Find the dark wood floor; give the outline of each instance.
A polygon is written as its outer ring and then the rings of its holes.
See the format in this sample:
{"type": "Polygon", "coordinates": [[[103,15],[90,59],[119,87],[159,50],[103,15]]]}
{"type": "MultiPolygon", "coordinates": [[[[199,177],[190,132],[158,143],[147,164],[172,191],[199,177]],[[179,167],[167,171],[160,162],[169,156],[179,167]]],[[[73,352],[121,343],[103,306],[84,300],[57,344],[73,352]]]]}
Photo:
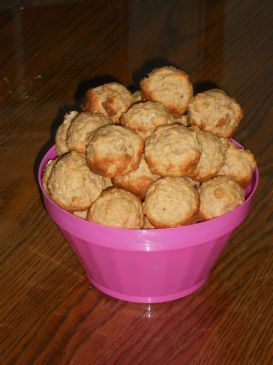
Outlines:
{"type": "Polygon", "coordinates": [[[43,364],[50,365],[140,364],[215,365],[272,365],[273,310],[272,305],[273,259],[273,199],[273,142],[272,83],[273,57],[272,46],[273,2],[269,0],[225,1],[194,0],[190,1],[131,0],[123,1],[4,1],[0,1],[0,45],[1,201],[1,238],[3,250],[3,292],[1,299],[4,338],[3,347],[3,365],[43,364]],[[261,178],[250,215],[233,237],[214,269],[208,282],[203,288],[186,298],[169,303],[148,305],[123,302],[104,295],[90,285],[84,275],[83,269],[43,207],[35,178],[38,164],[65,112],[78,106],[86,89],[109,80],[118,80],[136,90],[139,80],[154,67],[166,64],[175,65],[189,73],[197,91],[216,86],[223,88],[242,104],[245,116],[236,135],[237,139],[254,153],[257,158],[261,178]]]}

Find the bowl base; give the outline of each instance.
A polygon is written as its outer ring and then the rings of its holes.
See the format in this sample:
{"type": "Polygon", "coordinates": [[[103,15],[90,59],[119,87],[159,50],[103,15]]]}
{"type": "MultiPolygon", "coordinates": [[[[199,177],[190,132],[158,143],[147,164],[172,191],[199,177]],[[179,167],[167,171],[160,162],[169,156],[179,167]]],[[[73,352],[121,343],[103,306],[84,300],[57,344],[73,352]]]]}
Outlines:
{"type": "Polygon", "coordinates": [[[124,294],[120,292],[114,291],[98,283],[94,280],[89,277],[88,278],[92,285],[105,294],[118,299],[129,302],[142,303],[161,303],[175,300],[189,295],[197,290],[205,284],[208,279],[208,276],[203,279],[193,286],[189,288],[172,294],[166,295],[149,297],[139,296],[124,294]]]}

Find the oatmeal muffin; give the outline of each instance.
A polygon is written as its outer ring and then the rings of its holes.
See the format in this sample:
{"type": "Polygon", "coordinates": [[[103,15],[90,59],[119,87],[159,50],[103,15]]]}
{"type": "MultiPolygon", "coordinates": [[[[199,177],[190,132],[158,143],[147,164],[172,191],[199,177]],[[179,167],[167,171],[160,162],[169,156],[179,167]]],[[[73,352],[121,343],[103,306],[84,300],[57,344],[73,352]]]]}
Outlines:
{"type": "Polygon", "coordinates": [[[126,127],[114,124],[110,125],[107,125],[96,130],[91,135],[87,149],[87,162],[90,168],[94,173],[111,178],[122,175],[126,175],[132,171],[136,170],[140,162],[144,144],[143,140],[138,134],[126,127]]]}
{"type": "Polygon", "coordinates": [[[157,68],[152,71],[149,75],[140,82],[141,91],[146,100],[157,101],[161,103],[168,108],[168,109],[173,115],[178,116],[186,112],[188,107],[188,103],[193,94],[193,87],[188,75],[182,71],[170,66],[165,67],[157,68]]]}
{"type": "Polygon", "coordinates": [[[238,125],[243,117],[243,112],[239,104],[232,98],[227,95],[223,90],[217,89],[212,89],[205,92],[200,93],[194,96],[189,102],[188,109],[189,123],[203,130],[211,132],[221,137],[230,137],[236,130],[238,125]]]}
{"type": "Polygon", "coordinates": [[[228,147],[225,153],[225,159],[224,163],[219,172],[219,175],[227,175],[233,177],[242,187],[246,187],[250,183],[252,176],[256,163],[254,155],[249,151],[244,149],[238,148],[231,142],[229,142],[228,147]]]}
{"type": "Polygon", "coordinates": [[[135,104],[126,112],[122,116],[120,120],[121,124],[126,126],[138,133],[144,140],[153,133],[156,128],[161,125],[174,124],[175,120],[166,108],[161,104],[157,102],[149,102],[142,102],[135,104]]]}
{"type": "Polygon", "coordinates": [[[234,209],[244,202],[244,191],[240,185],[231,177],[227,176],[217,176],[202,183],[200,189],[200,199],[199,220],[206,220],[214,218],[222,215],[234,209]]]}
{"type": "Polygon", "coordinates": [[[155,174],[163,176],[191,176],[200,158],[201,152],[201,148],[196,136],[196,133],[181,125],[176,124],[172,125],[159,126],[154,133],[145,141],[145,159],[148,164],[151,171],[155,174]]]}
{"type": "Polygon", "coordinates": [[[147,192],[143,210],[150,223],[157,228],[175,227],[188,224],[195,222],[199,206],[199,194],[192,184],[186,178],[180,177],[163,177],[151,184],[147,192]]]}
{"type": "Polygon", "coordinates": [[[85,111],[90,111],[96,113],[100,113],[111,119],[113,123],[118,123],[121,115],[130,107],[134,100],[129,90],[124,86],[116,82],[112,82],[88,90],[86,94],[81,108],[85,111]]]}
{"type": "Polygon", "coordinates": [[[203,181],[207,179],[217,175],[220,169],[224,162],[224,157],[227,146],[228,140],[224,138],[221,138],[209,132],[202,131],[197,128],[194,128],[198,140],[201,147],[201,156],[199,161],[194,171],[192,176],[199,181],[203,181]]]}
{"type": "Polygon", "coordinates": [[[138,198],[133,194],[125,190],[116,188],[110,188],[103,191],[101,195],[92,205],[88,213],[87,219],[91,222],[115,227],[133,229],[140,229],[143,225],[143,215],[142,204],[139,198],[138,198]]]}
{"type": "Polygon", "coordinates": [[[87,111],[78,114],[72,121],[69,128],[67,132],[67,145],[69,150],[74,150],[80,153],[85,154],[89,139],[92,132],[98,128],[103,126],[107,124],[111,124],[112,123],[110,119],[101,114],[92,113],[92,112],[87,111]]]}
{"type": "Polygon", "coordinates": [[[78,112],[76,111],[71,111],[65,115],[63,123],[61,124],[57,130],[55,137],[55,141],[57,153],[59,156],[64,154],[68,152],[67,139],[67,132],[73,119],[77,116],[78,112]]]}
{"type": "Polygon", "coordinates": [[[148,188],[153,181],[158,180],[159,176],[152,173],[149,168],[143,156],[142,157],[140,163],[137,169],[133,171],[126,175],[120,176],[113,178],[113,184],[118,187],[122,188],[131,192],[138,196],[142,199],[144,199],[148,188]]]}
{"type": "Polygon", "coordinates": [[[109,183],[109,179],[93,174],[88,167],[84,156],[73,151],[62,156],[58,160],[54,165],[47,184],[49,194],[56,203],[63,208],[69,211],[80,211],[85,210],[90,207],[92,202],[100,195],[102,191],[109,183]]]}

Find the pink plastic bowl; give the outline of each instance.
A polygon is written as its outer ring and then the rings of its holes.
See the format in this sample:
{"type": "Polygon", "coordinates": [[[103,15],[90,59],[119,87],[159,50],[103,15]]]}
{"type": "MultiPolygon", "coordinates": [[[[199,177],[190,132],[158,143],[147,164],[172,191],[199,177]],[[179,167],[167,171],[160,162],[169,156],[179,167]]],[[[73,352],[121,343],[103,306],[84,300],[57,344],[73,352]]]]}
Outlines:
{"type": "Polygon", "coordinates": [[[248,214],[253,196],[258,184],[259,175],[257,167],[254,172],[251,183],[246,190],[246,200],[241,206],[222,216],[209,221],[183,227],[164,229],[136,230],[123,229],[94,224],[74,216],[61,208],[52,201],[43,188],[41,179],[47,160],[56,158],[56,150],[54,145],[45,155],[39,166],[39,182],[47,211],[64,235],[81,262],[91,283],[101,291],[113,297],[132,302],[151,303],[170,301],[187,295],[197,290],[206,282],[217,259],[234,231],[244,220],[248,214]]]}

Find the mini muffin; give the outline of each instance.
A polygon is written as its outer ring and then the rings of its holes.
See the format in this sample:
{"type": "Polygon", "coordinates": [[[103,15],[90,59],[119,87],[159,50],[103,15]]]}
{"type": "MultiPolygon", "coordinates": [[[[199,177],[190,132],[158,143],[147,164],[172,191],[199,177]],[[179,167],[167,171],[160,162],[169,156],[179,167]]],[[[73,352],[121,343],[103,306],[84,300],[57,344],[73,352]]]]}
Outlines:
{"type": "Polygon", "coordinates": [[[200,158],[201,152],[201,148],[196,136],[196,133],[181,125],[175,124],[173,125],[160,126],[156,130],[145,142],[145,158],[152,172],[155,174],[163,176],[191,176],[200,158]]]}
{"type": "Polygon", "coordinates": [[[53,167],[56,162],[57,162],[58,158],[57,158],[53,160],[48,160],[45,168],[44,171],[42,179],[43,186],[45,191],[48,193],[48,186],[47,188],[49,178],[50,178],[53,167]]]}
{"type": "Polygon", "coordinates": [[[217,176],[202,183],[200,189],[200,199],[199,220],[206,220],[214,218],[222,215],[234,209],[244,202],[244,191],[240,185],[231,177],[227,176],[217,176]]]}
{"type": "Polygon", "coordinates": [[[133,194],[125,190],[116,188],[110,188],[103,191],[101,195],[92,205],[88,213],[87,219],[91,222],[115,227],[133,229],[140,229],[143,225],[143,215],[142,204],[140,200],[133,194]]]}
{"type": "Polygon", "coordinates": [[[90,111],[96,113],[100,113],[111,119],[114,123],[118,123],[121,115],[128,109],[133,102],[132,94],[130,92],[126,87],[116,82],[105,84],[91,89],[87,91],[84,101],[82,105],[82,109],[86,111],[90,111]]]}
{"type": "Polygon", "coordinates": [[[157,101],[165,105],[168,109],[173,115],[178,116],[186,112],[187,110],[189,101],[193,94],[193,87],[188,75],[182,71],[170,66],[165,67],[157,68],[152,71],[148,76],[149,77],[143,79],[140,83],[142,93],[146,100],[157,101]]]}
{"type": "Polygon", "coordinates": [[[196,132],[196,135],[201,147],[201,157],[192,175],[195,179],[199,181],[203,181],[207,179],[217,175],[220,169],[224,162],[224,156],[228,141],[227,139],[221,138],[209,132],[202,131],[196,128],[192,129],[196,132]]]}
{"type": "Polygon", "coordinates": [[[103,126],[107,124],[111,124],[112,123],[110,119],[101,114],[92,113],[92,112],[87,111],[78,114],[72,121],[68,130],[67,135],[67,145],[69,150],[74,150],[80,153],[85,154],[86,152],[86,148],[88,144],[91,133],[98,128],[103,126]]]}
{"type": "Polygon", "coordinates": [[[126,126],[138,133],[144,140],[153,133],[156,128],[161,125],[174,124],[175,120],[166,108],[161,104],[157,102],[149,102],[142,102],[135,104],[126,112],[122,116],[120,122],[121,124],[126,126]]]}
{"type": "Polygon", "coordinates": [[[87,217],[88,209],[87,210],[79,211],[73,211],[72,213],[73,215],[79,217],[77,218],[85,219],[86,221],[87,217]]]}
{"type": "Polygon", "coordinates": [[[64,154],[68,152],[67,139],[67,132],[73,119],[77,116],[78,112],[76,111],[71,111],[65,115],[63,123],[61,124],[57,130],[55,137],[55,141],[57,153],[59,156],[64,154]]]}
{"type": "Polygon", "coordinates": [[[150,223],[157,228],[175,227],[188,224],[195,222],[199,206],[199,196],[197,191],[187,178],[179,177],[163,177],[151,184],[147,192],[143,210],[150,223]]]}
{"type": "Polygon", "coordinates": [[[212,89],[198,94],[191,99],[188,108],[189,123],[203,130],[211,132],[219,136],[228,138],[235,132],[238,125],[243,117],[243,112],[239,104],[232,98],[227,95],[223,90],[217,89],[212,89]]]}
{"type": "Polygon", "coordinates": [[[146,192],[151,183],[159,178],[159,176],[152,173],[149,168],[144,158],[142,157],[139,165],[137,169],[133,171],[126,175],[120,176],[113,178],[113,184],[121,188],[123,188],[135,194],[141,198],[141,199],[145,199],[146,192]]]}
{"type": "Polygon", "coordinates": [[[138,134],[126,127],[114,124],[110,125],[107,125],[96,130],[91,135],[87,149],[87,163],[92,171],[97,174],[108,177],[114,177],[127,174],[137,169],[140,162],[144,144],[143,140],[138,134]]]}
{"type": "Polygon", "coordinates": [[[219,175],[225,175],[232,176],[241,186],[246,187],[250,183],[252,176],[256,163],[254,156],[250,151],[236,147],[233,143],[229,142],[228,147],[226,150],[224,163],[219,172],[219,175]]]}
{"type": "Polygon", "coordinates": [[[84,156],[73,151],[62,156],[58,160],[54,165],[47,184],[49,193],[52,199],[61,207],[69,211],[80,211],[85,210],[90,207],[93,201],[98,198],[102,191],[109,183],[109,179],[93,174],[88,167],[84,156]]]}

